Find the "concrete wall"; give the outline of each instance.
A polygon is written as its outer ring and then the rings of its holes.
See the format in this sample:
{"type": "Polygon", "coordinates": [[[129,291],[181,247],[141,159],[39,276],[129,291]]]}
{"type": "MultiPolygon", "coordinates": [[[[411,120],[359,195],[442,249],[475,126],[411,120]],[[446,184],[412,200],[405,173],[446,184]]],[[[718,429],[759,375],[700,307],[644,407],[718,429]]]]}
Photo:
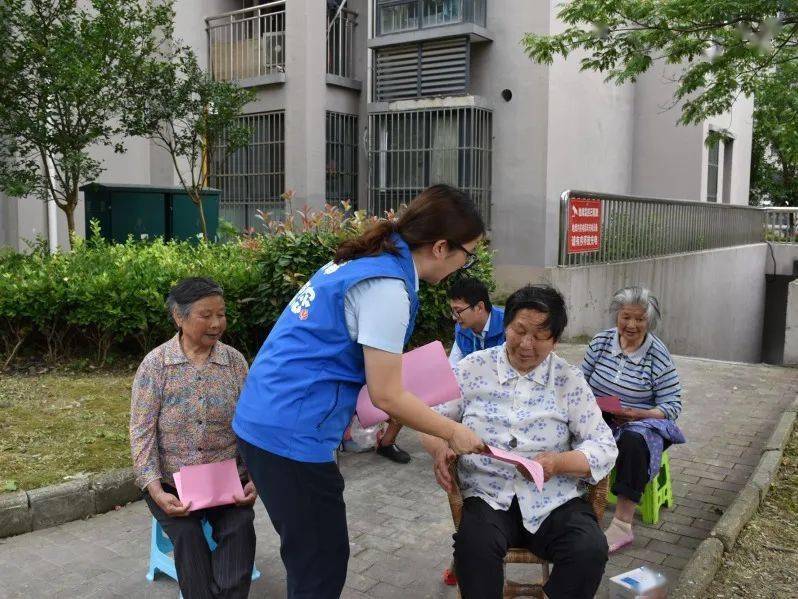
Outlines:
{"type": "Polygon", "coordinates": [[[680,114],[679,107],[671,107],[676,86],[669,81],[674,73],[656,64],[650,71],[642,75],[637,81],[634,111],[634,145],[631,193],[639,196],[687,199],[702,199],[702,176],[706,162],[706,153],[703,143],[703,126],[684,127],[677,124],[680,114]]]}
{"type": "Polygon", "coordinates": [[[769,244],[773,251],[772,255],[768,252],[765,272],[768,274],[789,275],[794,274],[794,262],[798,260],[798,244],[774,243],[769,244]]]}
{"type": "MultiPolygon", "coordinates": [[[[550,67],[548,97],[549,106],[548,117],[546,197],[546,230],[538,232],[546,237],[546,250],[544,262],[536,262],[550,267],[557,264],[559,241],[559,226],[560,194],[567,189],[598,190],[609,193],[626,194],[630,192],[634,124],[633,120],[635,91],[634,86],[605,83],[603,74],[580,70],[580,61],[585,54],[574,53],[565,60],[558,57],[550,67]]],[[[556,17],[561,5],[560,0],[553,0],[551,4],[549,30],[554,35],[566,28],[556,17]]]]}
{"type": "Polygon", "coordinates": [[[725,197],[733,204],[748,205],[753,106],[750,98],[739,98],[731,111],[713,118],[700,125],[685,126],[677,124],[681,114],[680,105],[674,105],[673,96],[677,87],[673,80],[677,74],[675,67],[658,64],[637,80],[634,113],[634,151],[631,193],[635,195],[706,201],[708,151],[703,142],[711,129],[729,131],[734,137],[732,158],[726,171],[724,147],[721,143],[719,161],[718,202],[723,202],[725,197]]]}
{"type": "Polygon", "coordinates": [[[549,27],[549,7],[547,2],[529,2],[525,0],[502,0],[502,11],[492,2],[487,13],[487,28],[495,41],[472,45],[471,89],[473,94],[485,98],[493,107],[493,123],[492,240],[498,266],[504,269],[543,263],[546,244],[546,180],[547,158],[546,152],[549,102],[548,97],[548,69],[529,60],[518,42],[526,32],[546,32],[549,27]],[[507,103],[500,94],[505,88],[512,91],[512,99],[507,103]]]}
{"type": "Polygon", "coordinates": [[[563,293],[568,303],[569,322],[566,338],[589,337],[612,325],[608,313],[609,300],[613,291],[626,285],[639,284],[649,288],[659,297],[663,317],[656,334],[662,338],[672,353],[743,362],[760,362],[765,293],[764,275],[767,262],[767,248],[764,243],[638,261],[586,267],[546,269],[545,277],[563,293]]]}
{"type": "Polygon", "coordinates": [[[0,248],[13,245],[15,248],[17,241],[17,228],[16,203],[12,203],[10,199],[0,191],[0,248]]]}
{"type": "Polygon", "coordinates": [[[784,365],[798,365],[798,279],[789,284],[788,293],[785,334],[784,354],[783,361],[784,365]]]}

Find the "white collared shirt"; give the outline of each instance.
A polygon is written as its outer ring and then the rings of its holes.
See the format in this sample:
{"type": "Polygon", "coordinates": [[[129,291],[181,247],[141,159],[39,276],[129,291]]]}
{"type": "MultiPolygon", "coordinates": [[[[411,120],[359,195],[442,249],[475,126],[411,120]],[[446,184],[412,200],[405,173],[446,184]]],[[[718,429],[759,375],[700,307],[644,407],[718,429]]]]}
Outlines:
{"type": "Polygon", "coordinates": [[[468,355],[454,369],[463,398],[435,407],[436,411],[467,426],[490,445],[518,453],[529,458],[546,451],[562,452],[576,450],[584,453],[590,467],[590,477],[584,481],[565,475],[553,476],[540,492],[512,466],[483,455],[468,455],[460,457],[458,471],[463,497],[480,497],[495,509],[508,510],[513,498],[517,495],[525,528],[534,533],[553,509],[586,492],[585,482],[594,484],[609,474],[617,456],[617,448],[610,429],[604,421],[591,391],[580,371],[552,352],[536,369],[522,376],[510,364],[503,344],[468,355]]]}
{"type": "MultiPolygon", "coordinates": [[[[449,361],[452,366],[456,366],[459,361],[463,359],[464,356],[460,348],[455,339],[452,346],[449,357],[449,361]]],[[[484,349],[485,339],[489,330],[491,319],[491,314],[489,313],[485,324],[481,332],[475,335],[480,342],[481,349],[484,349]]]]}

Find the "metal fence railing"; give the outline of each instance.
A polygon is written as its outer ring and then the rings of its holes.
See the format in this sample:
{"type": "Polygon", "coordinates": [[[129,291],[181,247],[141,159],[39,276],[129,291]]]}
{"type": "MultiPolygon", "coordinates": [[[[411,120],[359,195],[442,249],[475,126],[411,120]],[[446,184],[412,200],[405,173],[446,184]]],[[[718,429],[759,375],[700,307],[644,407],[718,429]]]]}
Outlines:
{"type": "Polygon", "coordinates": [[[285,72],[285,0],[280,0],[245,9],[233,11],[205,18],[208,40],[208,57],[209,71],[215,81],[234,81],[248,79],[285,72]]]}
{"type": "Polygon", "coordinates": [[[785,243],[798,243],[798,207],[778,207],[774,208],[765,208],[766,220],[766,240],[785,243]]]}
{"type": "Polygon", "coordinates": [[[462,23],[473,23],[482,27],[486,27],[487,0],[377,0],[374,15],[375,30],[377,35],[387,35],[405,31],[444,26],[462,23]]]}
{"type": "Polygon", "coordinates": [[[354,59],[355,28],[357,24],[357,12],[345,9],[339,10],[329,10],[328,15],[327,40],[327,73],[350,79],[356,79],[354,59]]]}
{"type": "Polygon", "coordinates": [[[560,211],[560,235],[559,266],[577,266],[646,258],[761,242],[766,239],[765,210],[754,207],[681,200],[657,199],[570,190],[562,193],[560,211]],[[592,222],[585,225],[576,223],[575,206],[581,200],[594,200],[600,208],[596,218],[598,222],[598,237],[573,239],[586,227],[592,227],[592,222]],[[586,247],[595,248],[588,251],[579,247],[583,241],[586,247]],[[569,226],[572,237],[569,244],[569,226]]]}

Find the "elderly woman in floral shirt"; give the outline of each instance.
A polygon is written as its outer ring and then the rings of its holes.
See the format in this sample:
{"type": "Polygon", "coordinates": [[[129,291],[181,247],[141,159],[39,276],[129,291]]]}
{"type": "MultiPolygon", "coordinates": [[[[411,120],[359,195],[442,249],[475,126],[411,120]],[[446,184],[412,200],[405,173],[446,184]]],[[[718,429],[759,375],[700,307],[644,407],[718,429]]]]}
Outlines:
{"type": "MultiPolygon", "coordinates": [[[[471,354],[455,367],[463,398],[437,407],[441,413],[469,427],[488,444],[538,461],[543,467],[546,481],[541,492],[513,466],[483,455],[460,456],[457,472],[464,500],[462,519],[454,540],[456,571],[463,599],[490,599],[503,597],[503,560],[509,547],[524,547],[553,563],[553,572],[543,589],[550,599],[592,598],[600,584],[608,554],[607,542],[585,496],[587,483],[595,484],[609,474],[617,455],[616,443],[580,371],[552,352],[568,319],[564,299],[554,288],[546,285],[530,285],[512,294],[506,303],[504,319],[506,341],[503,345],[471,354]]],[[[448,468],[455,455],[439,440],[425,436],[421,440],[434,459],[435,475],[440,485],[449,492],[454,484],[448,468]]]]}
{"type": "Polygon", "coordinates": [[[231,424],[240,390],[247,373],[247,364],[241,353],[219,341],[227,326],[222,288],[209,278],[190,278],[177,283],[169,293],[167,304],[179,331],[174,337],[149,353],[141,363],[133,382],[130,427],[131,448],[137,484],[144,490],[147,505],[174,545],[175,566],[182,595],[185,599],[242,598],[248,597],[255,550],[254,512],[253,507],[257,494],[242,465],[239,469],[246,496],[237,499],[235,504],[193,511],[178,499],[173,476],[183,466],[238,459],[236,439],[231,424]],[[211,554],[202,529],[203,518],[210,522],[217,547],[211,554]]]}

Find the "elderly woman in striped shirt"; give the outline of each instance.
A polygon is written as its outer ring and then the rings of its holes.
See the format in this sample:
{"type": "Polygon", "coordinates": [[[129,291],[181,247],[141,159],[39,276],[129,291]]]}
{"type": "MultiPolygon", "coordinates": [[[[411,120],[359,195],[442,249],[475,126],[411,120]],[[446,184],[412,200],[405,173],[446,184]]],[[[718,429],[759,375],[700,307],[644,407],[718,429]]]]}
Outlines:
{"type": "Polygon", "coordinates": [[[615,516],[605,532],[611,553],[633,542],[632,523],[635,509],[647,484],[659,470],[662,452],[674,443],[683,443],[685,439],[675,422],[681,411],[681,387],[679,377],[668,350],[662,341],[652,333],[660,317],[658,300],[647,288],[632,286],[615,291],[610,307],[616,326],[597,334],[590,343],[581,366],[584,375],[596,396],[618,396],[624,411],[609,421],[619,449],[616,465],[616,476],[612,491],[618,498],[615,516]]]}

